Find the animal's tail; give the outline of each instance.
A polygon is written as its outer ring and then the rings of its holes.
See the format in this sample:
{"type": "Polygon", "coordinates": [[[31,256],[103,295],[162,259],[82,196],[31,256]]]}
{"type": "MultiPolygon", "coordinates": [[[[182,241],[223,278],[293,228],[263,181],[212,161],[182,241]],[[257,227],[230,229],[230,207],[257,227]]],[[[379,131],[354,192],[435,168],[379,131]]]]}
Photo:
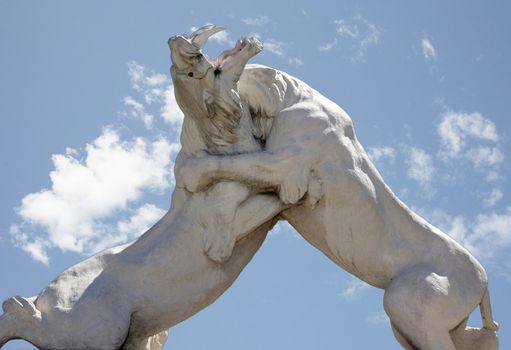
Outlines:
{"type": "Polygon", "coordinates": [[[468,318],[450,334],[457,348],[471,350],[498,350],[499,345],[497,331],[499,327],[498,323],[493,320],[488,289],[486,289],[479,306],[484,327],[480,328],[466,327],[468,318]]]}
{"type": "Polygon", "coordinates": [[[489,294],[488,288],[486,288],[485,292],[479,306],[480,306],[481,318],[482,316],[483,324],[483,328],[490,331],[497,331],[499,327],[498,323],[493,320],[489,294]]]}

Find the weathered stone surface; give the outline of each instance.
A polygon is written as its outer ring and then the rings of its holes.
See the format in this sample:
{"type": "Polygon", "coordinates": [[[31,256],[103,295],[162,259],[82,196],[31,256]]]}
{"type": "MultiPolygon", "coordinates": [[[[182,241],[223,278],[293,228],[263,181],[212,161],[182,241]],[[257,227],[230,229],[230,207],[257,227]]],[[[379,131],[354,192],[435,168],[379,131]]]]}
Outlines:
{"type": "Polygon", "coordinates": [[[373,286],[385,289],[384,305],[397,339],[406,350],[498,349],[497,326],[491,315],[486,273],[477,260],[459,244],[406,207],[388,188],[356,138],[351,119],[341,108],[301,81],[283,72],[263,66],[245,64],[263,48],[256,38],[239,40],[233,49],[223,52],[214,63],[200,51],[208,37],[221,29],[214,26],[204,26],[190,36],[176,36],[169,40],[173,65],[171,69],[177,101],[185,115],[181,140],[183,147],[176,161],[176,186],[170,211],[153,227],[133,243],[109,249],[70,268],[55,279],[40,295],[31,298],[13,297],[3,304],[4,313],[0,318],[0,345],[13,338],[25,339],[42,348],[61,349],[161,349],[167,337],[166,329],[194,314],[212,302],[228,288],[257,251],[271,226],[281,218],[289,221],[303,237],[341,267],[373,286]],[[466,328],[467,317],[479,304],[485,327],[480,329],[466,328]]]}

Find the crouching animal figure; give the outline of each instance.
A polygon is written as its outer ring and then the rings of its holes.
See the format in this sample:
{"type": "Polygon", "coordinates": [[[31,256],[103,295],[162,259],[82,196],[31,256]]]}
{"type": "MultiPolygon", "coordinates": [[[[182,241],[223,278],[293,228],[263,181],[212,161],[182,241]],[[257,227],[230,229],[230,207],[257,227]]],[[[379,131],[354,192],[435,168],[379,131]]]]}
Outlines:
{"type": "MultiPolygon", "coordinates": [[[[223,264],[214,263],[203,251],[204,232],[210,223],[216,235],[221,235],[220,225],[214,226],[209,211],[217,205],[230,207],[230,198],[222,188],[226,187],[243,192],[245,186],[237,183],[220,184],[196,195],[178,187],[174,192],[171,209],[161,220],[134,242],[106,250],[64,271],[37,296],[26,298],[18,296],[10,298],[3,303],[4,314],[0,315],[0,347],[12,339],[23,339],[42,349],[77,350],[93,349],[97,350],[132,349],[160,350],[166,341],[168,328],[184,320],[209,305],[230,286],[259,248],[271,226],[275,223],[274,217],[283,209],[282,204],[275,194],[253,194],[245,204],[236,200],[236,215],[229,220],[229,233],[241,237],[229,248],[230,260],[223,264]]],[[[230,65],[225,65],[222,78],[234,86],[249,58],[260,50],[259,42],[246,40],[239,44],[235,52],[223,55],[230,58],[230,65]]],[[[183,148],[178,156],[176,172],[186,157],[201,154],[205,146],[193,121],[185,117],[182,139],[183,148]]],[[[187,37],[181,36],[169,40],[170,45],[182,45],[188,54],[198,53],[210,35],[218,30],[212,27],[203,27],[187,37]]],[[[247,136],[242,143],[224,150],[228,152],[256,150],[259,144],[247,136]]],[[[218,97],[209,107],[221,109],[225,106],[218,97]]],[[[200,59],[203,64],[213,66],[206,57],[200,59]]],[[[200,78],[201,71],[199,67],[191,73],[200,78]]],[[[241,197],[236,191],[234,197],[241,197]]]]}
{"type": "MultiPolygon", "coordinates": [[[[384,308],[391,321],[395,336],[404,349],[439,350],[472,349],[486,350],[498,348],[497,325],[492,318],[485,270],[477,260],[461,245],[409,209],[387,186],[357,139],[351,119],[340,107],[298,79],[278,70],[258,65],[247,65],[237,84],[228,86],[220,83],[223,72],[224,59],[230,59],[230,53],[240,49],[236,46],[217,62],[214,73],[200,75],[203,59],[200,53],[188,56],[187,65],[176,81],[176,96],[181,107],[196,116],[194,120],[203,139],[228,145],[241,136],[257,140],[261,145],[261,151],[232,155],[204,154],[184,160],[178,174],[178,185],[192,192],[199,192],[223,181],[236,181],[246,184],[248,193],[273,191],[279,193],[282,202],[296,204],[287,209],[282,205],[281,217],[288,221],[305,239],[341,267],[372,286],[384,289],[384,308]],[[215,109],[210,106],[216,97],[232,95],[230,111],[249,111],[253,123],[247,124],[235,119],[217,118],[215,109]],[[467,328],[467,318],[479,304],[484,328],[467,328]],[[179,94],[187,90],[186,97],[179,94]]],[[[210,237],[219,251],[207,250],[212,259],[220,257],[225,261],[230,253],[229,249],[238,238],[234,229],[229,236],[210,237]]],[[[217,211],[217,216],[224,217],[231,208],[217,211]]],[[[245,204],[252,200],[246,196],[245,204]]]]}

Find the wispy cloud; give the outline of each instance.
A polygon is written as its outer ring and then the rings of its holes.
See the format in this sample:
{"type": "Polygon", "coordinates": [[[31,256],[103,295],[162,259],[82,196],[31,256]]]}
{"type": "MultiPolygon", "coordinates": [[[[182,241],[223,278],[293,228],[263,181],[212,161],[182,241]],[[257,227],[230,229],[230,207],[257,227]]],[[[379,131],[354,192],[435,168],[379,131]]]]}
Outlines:
{"type": "Polygon", "coordinates": [[[511,207],[499,212],[495,211],[477,214],[472,218],[466,217],[462,215],[452,215],[444,211],[437,209],[429,212],[421,209],[415,209],[423,216],[466,247],[479,258],[484,259],[491,259],[507,249],[511,248],[511,207]]]}
{"type": "Polygon", "coordinates": [[[123,97],[124,104],[130,109],[130,114],[131,116],[141,120],[144,124],[147,129],[151,129],[154,120],[154,116],[148,113],[147,112],[144,105],[140,103],[130,96],[123,97]]]}
{"type": "Polygon", "coordinates": [[[304,65],[304,63],[302,59],[298,57],[292,57],[288,59],[288,64],[289,64],[298,68],[304,65]]]}
{"type": "Polygon", "coordinates": [[[494,188],[490,193],[483,197],[483,205],[486,207],[492,207],[496,205],[503,197],[504,196],[503,192],[499,189],[498,188],[494,188]]]}
{"type": "Polygon", "coordinates": [[[437,52],[435,48],[432,43],[431,39],[424,35],[424,36],[421,40],[420,46],[421,44],[422,53],[425,59],[429,61],[433,61],[437,59],[437,52]]]}
{"type": "Polygon", "coordinates": [[[128,62],[128,73],[134,90],[141,95],[143,101],[138,101],[130,95],[123,99],[125,105],[131,109],[130,115],[138,118],[143,121],[146,128],[151,128],[154,118],[152,114],[146,111],[148,106],[156,105],[159,106],[159,115],[167,122],[176,127],[181,126],[184,115],[178,106],[174,94],[174,88],[170,80],[165,75],[151,71],[134,61],[128,62]]]}
{"type": "Polygon", "coordinates": [[[364,291],[368,290],[370,287],[368,284],[360,280],[353,277],[347,284],[347,286],[339,293],[339,297],[340,296],[347,301],[353,301],[358,299],[364,291]]]}
{"type": "Polygon", "coordinates": [[[333,50],[338,44],[338,40],[339,39],[335,38],[331,41],[323,44],[318,47],[318,50],[322,52],[329,52],[333,50]]]}
{"type": "Polygon", "coordinates": [[[268,39],[264,40],[263,45],[264,45],[264,49],[274,54],[279,56],[283,56],[287,54],[284,48],[284,43],[271,38],[268,39]]]}
{"type": "MultiPolygon", "coordinates": [[[[144,194],[159,194],[173,184],[172,159],[180,148],[179,142],[172,142],[156,134],[151,138],[136,137],[124,140],[118,128],[110,126],[103,128],[102,133],[82,149],[67,148],[65,153],[52,155],[53,169],[50,173],[51,186],[25,196],[16,210],[21,220],[11,225],[10,232],[14,243],[38,261],[48,265],[50,259],[49,250],[54,249],[90,254],[103,248],[135,238],[162,216],[165,211],[149,203],[139,203],[144,194]]],[[[130,115],[142,121],[148,129],[154,122],[154,117],[146,110],[150,105],[160,111],[162,120],[169,121],[174,128],[178,128],[182,119],[173,95],[172,85],[164,75],[152,72],[135,62],[129,62],[128,71],[134,91],[141,95],[138,100],[131,96],[124,97],[123,101],[130,115]]]]}
{"type": "Polygon", "coordinates": [[[242,19],[242,22],[246,24],[246,25],[255,26],[263,26],[269,23],[269,18],[266,16],[258,16],[256,17],[250,17],[242,19]]]}
{"type": "Polygon", "coordinates": [[[150,104],[159,100],[159,99],[163,93],[162,87],[166,84],[168,84],[168,79],[165,75],[151,71],[148,71],[145,67],[134,61],[128,62],[128,73],[134,90],[141,93],[146,103],[150,104]]]}
{"type": "Polygon", "coordinates": [[[394,162],[396,155],[396,151],[393,147],[385,146],[383,147],[369,147],[368,150],[368,154],[372,161],[374,162],[378,162],[381,160],[386,160],[392,163],[394,162]]]}
{"type": "Polygon", "coordinates": [[[352,54],[351,59],[355,61],[362,60],[370,46],[373,46],[379,44],[382,34],[382,30],[359,14],[350,19],[352,20],[339,19],[333,21],[337,37],[319,46],[318,50],[322,52],[327,52],[331,51],[338,46],[345,45],[351,46],[352,54]]]}
{"type": "Polygon", "coordinates": [[[263,50],[270,53],[275,55],[287,61],[288,64],[297,68],[304,66],[304,62],[302,58],[297,56],[292,56],[288,53],[287,46],[284,42],[273,38],[263,38],[258,32],[254,32],[250,34],[260,40],[263,44],[264,49],[263,50]]]}
{"type": "Polygon", "coordinates": [[[437,132],[440,137],[442,146],[440,153],[440,157],[445,161],[449,161],[458,158],[469,160],[475,167],[483,170],[492,172],[497,168],[504,159],[504,155],[500,149],[499,144],[499,137],[496,126],[492,121],[484,117],[481,113],[477,112],[472,113],[458,112],[448,110],[442,114],[441,120],[437,127],[437,132]]]}
{"type": "Polygon", "coordinates": [[[432,179],[435,169],[433,162],[433,157],[429,154],[423,150],[415,147],[409,147],[407,151],[408,155],[406,161],[408,168],[407,173],[408,177],[418,182],[421,186],[426,187],[429,185],[432,179]]]}
{"type": "Polygon", "coordinates": [[[346,20],[340,19],[338,20],[334,20],[335,27],[336,33],[342,37],[348,37],[355,38],[359,36],[359,29],[357,24],[350,24],[345,21],[346,20]]]}
{"type": "MultiPolygon", "coordinates": [[[[17,212],[22,222],[11,227],[11,233],[19,245],[36,259],[45,263],[46,255],[41,249],[55,247],[65,251],[94,253],[105,238],[117,234],[114,226],[107,223],[106,219],[114,214],[129,213],[129,205],[134,203],[146,192],[159,192],[170,187],[172,165],[171,161],[172,153],[177,151],[179,146],[161,138],[152,142],[139,138],[128,141],[122,140],[118,132],[110,128],[105,128],[100,136],[85,147],[85,152],[69,152],[65,154],[56,154],[52,157],[54,169],[50,174],[52,186],[27,195],[22,200],[17,212]]],[[[133,237],[117,236],[117,242],[133,237]]]]}

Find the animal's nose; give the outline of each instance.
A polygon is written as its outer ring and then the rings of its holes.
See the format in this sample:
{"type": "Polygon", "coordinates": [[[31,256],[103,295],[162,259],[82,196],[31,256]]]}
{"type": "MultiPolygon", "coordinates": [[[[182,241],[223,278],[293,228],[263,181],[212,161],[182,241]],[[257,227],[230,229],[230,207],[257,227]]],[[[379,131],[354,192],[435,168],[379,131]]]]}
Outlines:
{"type": "Polygon", "coordinates": [[[170,49],[172,49],[172,45],[175,41],[176,40],[176,36],[173,36],[169,38],[168,41],[168,45],[170,49]]]}

